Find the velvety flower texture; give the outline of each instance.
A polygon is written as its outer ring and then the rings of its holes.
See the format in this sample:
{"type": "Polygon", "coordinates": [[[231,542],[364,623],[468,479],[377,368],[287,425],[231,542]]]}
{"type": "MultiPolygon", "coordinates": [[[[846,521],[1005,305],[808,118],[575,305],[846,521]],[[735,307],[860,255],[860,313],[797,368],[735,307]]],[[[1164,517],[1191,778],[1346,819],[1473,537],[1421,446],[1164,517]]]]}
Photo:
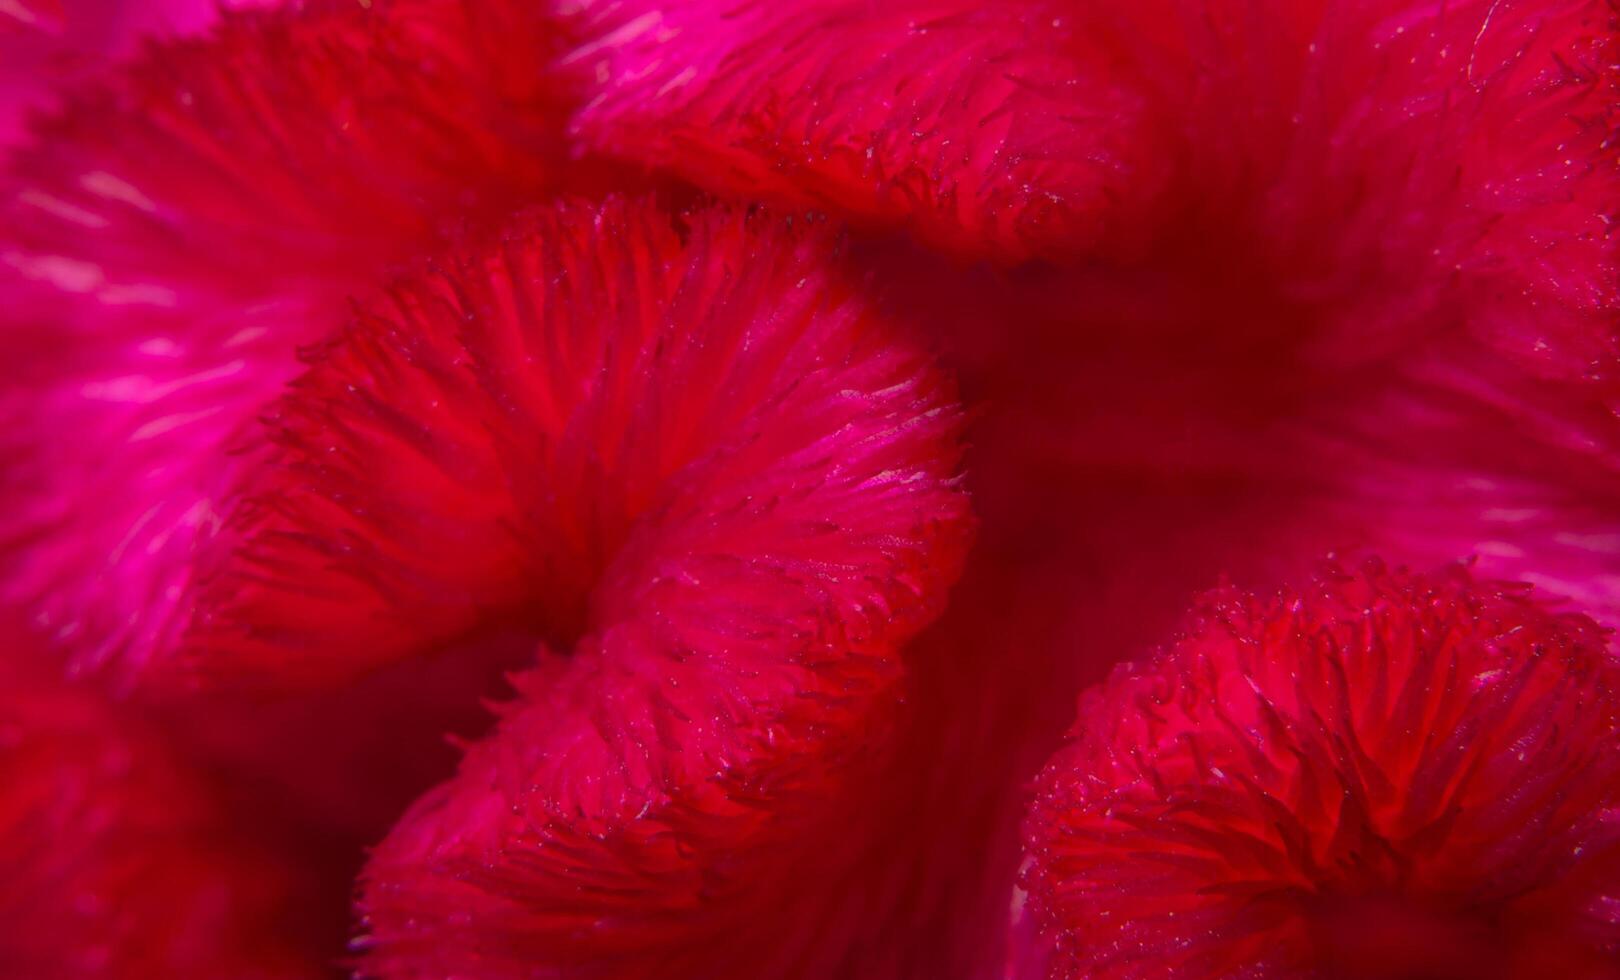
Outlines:
{"type": "Polygon", "coordinates": [[[1614,976],[1620,832],[1615,806],[1620,790],[1620,672],[1590,619],[1542,610],[1520,592],[1472,582],[1460,569],[1430,579],[1372,568],[1353,576],[1334,569],[1303,593],[1255,599],[1228,589],[1205,598],[1184,640],[1151,665],[1125,665],[1083,702],[1075,737],[1042,774],[1028,831],[1031,897],[1061,942],[1057,973],[1080,976],[1336,975],[1355,976],[1614,976]]]}
{"type": "Polygon", "coordinates": [[[1618,959],[1609,837],[1615,786],[1609,626],[1620,624],[1620,260],[1620,16],[1606,0],[548,0],[296,0],[235,11],[0,0],[1,40],[58,81],[0,68],[8,120],[23,101],[52,107],[7,146],[0,213],[0,867],[30,901],[0,903],[0,962],[39,976],[519,976],[1612,975],[1618,959]],[[1176,647],[1076,698],[1111,666],[1167,641],[1189,599],[1226,575],[1176,647]],[[1311,572],[1329,552],[1442,571],[1311,572]],[[152,23],[196,33],[125,52],[152,23]]]}
{"type": "Polygon", "coordinates": [[[8,346],[25,367],[13,411],[36,421],[14,428],[8,483],[18,488],[0,536],[28,542],[51,530],[44,545],[25,549],[6,586],[42,627],[69,640],[77,667],[114,670],[128,683],[145,663],[168,656],[186,627],[194,556],[219,520],[221,502],[264,441],[255,418],[298,369],[296,352],[342,322],[346,300],[389,266],[431,248],[449,228],[491,224],[553,186],[556,118],[542,84],[507,66],[545,59],[548,34],[524,5],[406,4],[392,18],[357,16],[349,4],[330,3],[300,13],[229,16],[210,39],[170,44],[77,96],[13,162],[4,261],[16,272],[8,346]],[[125,491],[108,500],[93,475],[110,457],[125,460],[125,491]],[[64,426],[78,434],[70,447],[54,436],[64,426]]]}
{"type": "Polygon", "coordinates": [[[485,621],[515,617],[562,646],[514,682],[521,696],[488,742],[470,749],[457,777],[409,813],[371,861],[361,905],[379,972],[518,975],[538,965],[676,971],[674,957],[728,920],[772,900],[781,887],[778,855],[819,829],[817,810],[881,732],[898,674],[897,647],[939,611],[945,586],[959,574],[970,521],[956,475],[959,414],[940,374],[841,279],[828,231],[724,212],[687,215],[684,234],[645,202],[559,209],[513,227],[498,250],[477,249],[390,291],[386,304],[321,351],[279,412],[285,453],[239,527],[243,550],[205,589],[193,661],[209,672],[323,679],[431,648],[485,621]],[[583,880],[606,893],[593,903],[583,880]]]}

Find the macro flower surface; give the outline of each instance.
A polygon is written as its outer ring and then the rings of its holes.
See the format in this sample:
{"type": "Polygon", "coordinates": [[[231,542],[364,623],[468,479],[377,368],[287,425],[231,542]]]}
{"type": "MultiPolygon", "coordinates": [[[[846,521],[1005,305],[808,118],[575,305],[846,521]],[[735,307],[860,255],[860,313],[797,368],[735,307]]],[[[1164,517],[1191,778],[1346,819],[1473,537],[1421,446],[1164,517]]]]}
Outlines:
{"type": "Polygon", "coordinates": [[[1592,621],[1539,609],[1527,596],[1474,583],[1460,569],[1435,578],[1391,574],[1375,566],[1356,576],[1333,570],[1304,593],[1259,600],[1226,591],[1206,598],[1185,639],[1151,666],[1121,668],[1085,702],[1074,740],[1043,773],[1030,824],[1031,893],[1061,938],[1060,974],[1105,976],[1306,974],[1372,976],[1612,976],[1617,847],[1616,670],[1592,621]]]}
{"type": "Polygon", "coordinates": [[[3,110],[0,192],[0,681],[0,864],[32,901],[0,903],[0,969],[31,976],[838,977],[1615,975],[1611,640],[1620,616],[1620,261],[1620,15],[1607,0],[896,0],[312,0],[226,5],[0,0],[3,110]],[[1178,643],[1159,656],[1190,600],[1227,576],[1178,643]]]}

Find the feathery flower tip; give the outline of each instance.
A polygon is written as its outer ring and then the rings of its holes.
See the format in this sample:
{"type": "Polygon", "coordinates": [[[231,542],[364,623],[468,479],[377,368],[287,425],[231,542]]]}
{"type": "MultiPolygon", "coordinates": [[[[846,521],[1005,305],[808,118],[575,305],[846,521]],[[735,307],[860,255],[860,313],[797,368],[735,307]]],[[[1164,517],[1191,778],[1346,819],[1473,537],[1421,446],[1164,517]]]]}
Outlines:
{"type": "Polygon", "coordinates": [[[555,188],[561,150],[561,94],[528,67],[544,59],[554,36],[533,6],[508,0],[473,5],[399,0],[372,8],[323,0],[280,10],[226,13],[210,36],[155,44],[140,58],[66,97],[63,111],[36,124],[34,144],[19,150],[0,182],[0,294],[9,313],[0,351],[18,369],[1,399],[0,544],[9,560],[0,600],[25,609],[82,670],[105,668],[121,681],[134,681],[171,656],[190,613],[192,564],[218,527],[220,504],[263,449],[257,417],[299,368],[295,352],[339,326],[349,297],[369,289],[386,268],[440,246],[448,229],[489,227],[555,188]]]}
{"type": "Polygon", "coordinates": [[[1045,933],[1055,940],[1053,976],[1616,976],[1620,918],[1614,912],[1620,862],[1620,670],[1606,654],[1602,631],[1584,617],[1554,614],[1519,589],[1474,581],[1460,568],[1427,578],[1370,565],[1358,575],[1329,571],[1302,594],[1260,600],[1225,588],[1205,598],[1185,639],[1149,665],[1125,665],[1085,698],[1072,741],[1043,772],[1025,837],[1032,861],[1025,879],[1045,933]]]}
{"type": "Polygon", "coordinates": [[[650,201],[611,200],[602,206],[563,204],[524,218],[497,245],[466,247],[400,283],[320,352],[274,411],[276,454],[225,525],[226,558],[204,575],[185,661],[207,679],[331,683],[499,624],[531,630],[568,654],[543,651],[493,735],[470,750],[457,777],[422,799],[374,854],[362,890],[368,966],[381,974],[508,976],[582,966],[626,976],[705,973],[718,958],[746,956],[708,941],[780,898],[781,865],[871,753],[870,738],[891,719],[902,644],[938,613],[964,559],[971,519],[958,479],[960,416],[949,381],[868,294],[825,226],[726,208],[688,213],[677,222],[650,201]]]}

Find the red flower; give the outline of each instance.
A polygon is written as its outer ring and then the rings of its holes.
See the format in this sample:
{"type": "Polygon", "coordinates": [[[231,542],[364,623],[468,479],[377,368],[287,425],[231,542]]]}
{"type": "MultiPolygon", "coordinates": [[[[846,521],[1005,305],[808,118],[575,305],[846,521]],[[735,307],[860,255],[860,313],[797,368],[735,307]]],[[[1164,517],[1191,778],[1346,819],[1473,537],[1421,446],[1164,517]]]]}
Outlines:
{"type": "Polygon", "coordinates": [[[1331,572],[1305,593],[1258,600],[1227,589],[1206,598],[1184,640],[1150,665],[1125,665],[1083,701],[1073,740],[1042,773],[1025,838],[1032,862],[1025,880],[1045,933],[1055,938],[1054,976],[1613,976],[1620,933],[1620,670],[1604,649],[1603,633],[1584,617],[1553,614],[1515,589],[1475,582],[1459,569],[1431,579],[1370,567],[1358,576],[1331,572]]]}
{"type": "MultiPolygon", "coordinates": [[[[1030,966],[1012,922],[1025,788],[1069,728],[1076,691],[1161,636],[1190,593],[1227,573],[1249,582],[1287,581],[1328,552],[1375,552],[1423,567],[1464,559],[1620,624],[1620,395],[1617,378],[1620,31],[1604,0],[1140,1],[862,0],[306,0],[221,18],[207,38],[165,42],[64,92],[0,177],[0,610],[28,623],[30,676],[66,673],[100,744],[153,745],[209,816],[163,828],[163,845],[262,852],[299,873],[284,881],[250,861],[209,880],[260,918],[303,912],[325,925],[269,944],[232,926],[217,951],[274,965],[339,961],[334,934],[360,934],[354,961],[377,975],[988,976],[1030,966]],[[982,532],[966,561],[969,490],[982,532]]],[[[1455,603],[1554,622],[1527,600],[1456,584],[1455,603]]],[[[124,849],[148,824],[115,802],[105,838],[124,849]]],[[[1514,907],[1511,933],[1533,959],[1543,913],[1514,907]]],[[[1574,620],[1544,627],[1590,659],[1601,641],[1574,620]]],[[[1605,737],[1580,719],[1557,737],[1577,757],[1605,737]]],[[[105,958],[105,970],[138,973],[157,940],[105,958]]],[[[0,813],[10,801],[43,799],[0,769],[0,813]]],[[[0,18],[37,20],[50,3],[0,1],[0,18]]],[[[1590,678],[1551,657],[1536,683],[1590,678]]],[[[0,915],[0,937],[33,930],[14,907],[0,915]]],[[[1556,840],[1545,828],[1503,836],[1501,846],[1556,840]]],[[[1458,751],[1496,753],[1487,730],[1458,751]]],[[[65,5],[68,38],[89,9],[65,5]]]]}
{"type": "Polygon", "coordinates": [[[750,946],[738,916],[760,917],[808,835],[851,834],[821,812],[863,765],[892,708],[900,645],[936,614],[966,552],[967,506],[956,480],[958,415],[945,380],[863,298],[825,230],[725,212],[688,214],[680,232],[649,202],[551,210],[513,228],[498,249],[474,248],[407,283],[320,353],[278,410],[282,450],[232,532],[244,547],[202,591],[191,662],[212,676],[329,681],[497,624],[530,629],[564,646],[515,682],[521,695],[490,740],[470,750],[457,778],[409,813],[372,860],[363,899],[372,967],[383,973],[522,975],[534,969],[590,966],[628,976],[729,962],[741,973],[783,953],[750,946]]]}
{"type": "Polygon", "coordinates": [[[1491,573],[1534,580],[1611,615],[1620,466],[1615,316],[1620,308],[1620,263],[1611,226],[1620,212],[1620,31],[1606,2],[1314,2],[983,3],[914,0],[872,8],[856,0],[805,3],[585,0],[565,6],[587,40],[563,60],[596,84],[572,125],[587,145],[669,168],[718,191],[832,208],[871,228],[906,228],[931,244],[1008,263],[1033,255],[1063,264],[1060,273],[1023,266],[1010,283],[981,280],[939,304],[937,276],[913,299],[953,336],[967,387],[997,409],[995,448],[1027,447],[1020,461],[985,460],[982,478],[1020,486],[1073,472],[1077,495],[1096,496],[1101,474],[1166,486],[1210,479],[1245,499],[1303,500],[1304,554],[1323,546],[1370,545],[1439,562],[1477,553],[1491,573]]]}
{"type": "Polygon", "coordinates": [[[220,500],[251,469],[265,441],[256,417],[298,370],[297,348],[322,339],[342,321],[348,297],[372,284],[389,266],[435,248],[448,228],[494,228],[512,209],[555,187],[560,117],[552,89],[512,67],[546,59],[555,42],[527,4],[451,4],[410,0],[388,19],[347,4],[317,4],[306,13],[228,15],[210,40],[169,44],[72,99],[12,166],[0,259],[12,272],[5,351],[23,370],[7,393],[7,507],[0,533],[18,555],[4,592],[69,649],[79,669],[108,668],[130,683],[148,662],[170,656],[191,614],[192,564],[219,521],[220,500]],[[106,472],[117,473],[119,494],[103,493],[106,472]]]}

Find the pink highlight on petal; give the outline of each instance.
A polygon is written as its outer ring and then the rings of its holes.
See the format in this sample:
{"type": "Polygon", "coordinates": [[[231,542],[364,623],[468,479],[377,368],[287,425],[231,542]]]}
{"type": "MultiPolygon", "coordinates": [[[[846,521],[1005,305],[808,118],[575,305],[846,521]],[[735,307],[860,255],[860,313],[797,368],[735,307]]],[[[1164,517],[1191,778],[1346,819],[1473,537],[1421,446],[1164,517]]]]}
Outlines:
{"type": "Polygon", "coordinates": [[[147,40],[195,35],[213,24],[222,8],[279,5],[280,0],[0,0],[0,157],[8,153],[25,135],[28,115],[51,110],[60,88],[97,76],[116,63],[133,55],[147,40]]]}
{"type": "Polygon", "coordinates": [[[40,30],[60,30],[65,20],[61,0],[0,0],[0,24],[10,21],[13,25],[40,30]]]}
{"type": "Polygon", "coordinates": [[[17,156],[8,178],[0,263],[10,326],[2,344],[17,370],[0,396],[7,432],[0,446],[6,465],[0,540],[13,566],[4,583],[6,600],[27,610],[82,670],[107,668],[125,683],[169,654],[186,621],[192,564],[220,522],[219,502],[261,455],[256,417],[297,370],[296,347],[323,337],[341,321],[347,299],[391,265],[437,246],[447,229],[487,225],[555,186],[560,158],[559,96],[527,67],[548,59],[549,31],[527,4],[464,4],[405,0],[372,12],[352,3],[314,4],[300,11],[228,14],[208,39],[161,44],[130,68],[72,97],[66,111],[36,126],[37,145],[17,156]]]}
{"type": "Polygon", "coordinates": [[[989,6],[964,0],[907,0],[879,5],[853,0],[646,3],[638,1],[566,4],[583,42],[561,62],[596,85],[574,125],[585,145],[673,170],[712,190],[829,209],[873,227],[906,227],[934,245],[969,256],[990,254],[1006,260],[1136,246],[1144,216],[1178,161],[1155,129],[1133,65],[1099,48],[1065,4],[1017,1],[989,6]]]}

